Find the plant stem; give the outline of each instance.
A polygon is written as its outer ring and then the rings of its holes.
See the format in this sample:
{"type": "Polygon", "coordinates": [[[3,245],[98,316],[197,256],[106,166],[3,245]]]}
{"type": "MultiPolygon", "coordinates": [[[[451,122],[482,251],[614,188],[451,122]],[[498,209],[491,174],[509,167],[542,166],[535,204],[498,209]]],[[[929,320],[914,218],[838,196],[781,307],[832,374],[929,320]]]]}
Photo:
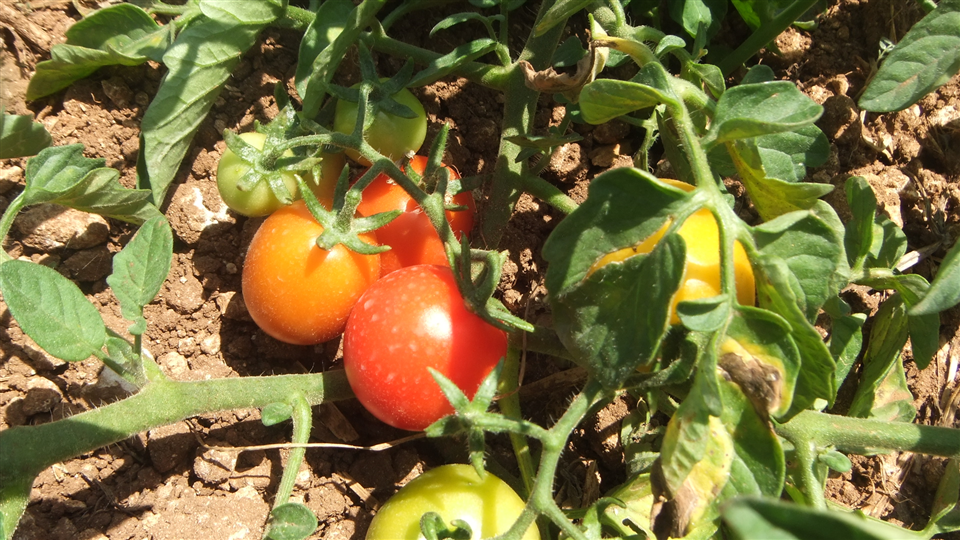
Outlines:
{"type": "MultiPolygon", "coordinates": [[[[287,462],[277,492],[273,507],[274,509],[288,501],[291,495],[306,451],[306,447],[293,447],[289,452],[287,462]]],[[[296,394],[290,400],[293,409],[292,418],[293,428],[292,443],[297,444],[303,444],[308,442],[312,427],[312,415],[310,405],[302,394],[296,394]]]]}
{"type": "Polygon", "coordinates": [[[578,206],[576,202],[557,187],[538,176],[527,174],[520,177],[521,186],[523,190],[542,200],[551,206],[565,214],[569,214],[575,210],[578,206]]]}
{"type": "MultiPolygon", "coordinates": [[[[486,246],[494,247],[498,245],[520,194],[524,175],[528,165],[524,162],[517,164],[516,159],[521,150],[520,146],[507,140],[511,137],[531,134],[539,93],[526,86],[524,73],[517,62],[506,68],[507,81],[503,89],[505,103],[498,157],[490,187],[490,196],[484,212],[481,235],[486,246]]],[[[539,37],[532,32],[518,60],[528,61],[539,71],[547,66],[556,48],[565,25],[557,24],[550,30],[539,37]]],[[[541,4],[534,29],[554,2],[547,1],[541,4]]]]}
{"type": "Polygon", "coordinates": [[[287,5],[284,15],[275,21],[275,24],[280,27],[293,29],[301,32],[305,31],[315,18],[315,14],[308,10],[291,5],[287,5]]]}
{"type": "Polygon", "coordinates": [[[819,447],[834,446],[841,451],[855,453],[883,451],[905,451],[947,457],[960,457],[960,429],[899,422],[891,422],[860,418],[855,418],[833,415],[808,410],[800,413],[787,423],[774,425],[777,433],[799,446],[805,441],[813,442],[819,447]]]}
{"type": "Polygon", "coordinates": [[[724,75],[729,75],[787,28],[799,17],[815,5],[818,0],[796,0],[785,10],[772,20],[762,25],[731,53],[717,63],[724,75]]]}
{"type": "MultiPolygon", "coordinates": [[[[516,335],[510,335],[510,344],[501,376],[499,393],[503,396],[496,402],[504,416],[518,421],[522,420],[518,388],[521,365],[520,357],[523,353],[519,346],[520,338],[516,335]]],[[[521,494],[524,498],[528,496],[532,488],[535,476],[535,469],[531,455],[530,447],[525,437],[518,433],[510,430],[509,435],[521,474],[521,478],[525,492],[521,494]]]]}
{"type": "MultiPolygon", "coordinates": [[[[442,56],[442,54],[400,41],[385,35],[378,35],[370,33],[367,37],[369,44],[373,50],[386,53],[401,58],[410,58],[416,63],[424,65],[429,64],[442,56]]],[[[454,73],[476,83],[492,89],[502,90],[508,79],[508,72],[506,68],[473,61],[465,64],[457,68],[454,73]]]]}
{"type": "Polygon", "coordinates": [[[353,394],[342,370],[315,374],[228,378],[199,381],[163,381],[149,384],[138,393],[123,400],[60,420],[41,425],[12,427],[0,433],[0,484],[24,476],[33,477],[53,464],[122,440],[135,434],[159,426],[171,424],[199,414],[226,410],[263,407],[272,403],[286,401],[292,393],[301,393],[309,405],[351,398],[353,394]]]}

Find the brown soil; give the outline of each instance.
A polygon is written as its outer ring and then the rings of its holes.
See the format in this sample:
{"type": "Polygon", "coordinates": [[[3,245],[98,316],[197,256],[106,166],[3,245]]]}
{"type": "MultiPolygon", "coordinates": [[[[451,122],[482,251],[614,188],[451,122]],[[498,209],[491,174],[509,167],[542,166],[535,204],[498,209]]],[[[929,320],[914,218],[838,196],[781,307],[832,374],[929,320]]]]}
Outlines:
{"type": "MultiPolygon", "coordinates": [[[[283,450],[251,451],[237,456],[208,447],[284,443],[290,435],[284,426],[264,427],[257,410],[206,415],[154,430],[50,468],[38,478],[16,538],[62,540],[169,538],[220,540],[259,537],[285,461],[283,450]]],[[[234,74],[200,131],[171,192],[167,213],[176,236],[174,266],[158,299],[148,306],[146,345],[169,376],[181,380],[326,370],[338,367],[338,342],[305,348],[279,343],[261,332],[248,316],[238,293],[245,249],[261,220],[238,217],[223,206],[215,186],[215,166],[224,146],[219,134],[225,127],[242,132],[275,116],[274,83],[292,80],[299,36],[275,30],[266,32],[234,74]]],[[[841,185],[851,175],[864,175],[877,193],[882,210],[905,229],[912,249],[929,253],[913,270],[930,279],[950,242],[960,234],[960,90],[958,77],[905,112],[861,115],[855,102],[869,77],[879,37],[899,38],[921,15],[914,3],[844,0],[831,6],[816,31],[790,30],[776,40],[782,56],[765,53],[761,59],[826,108],[819,125],[832,141],[831,161],[813,172],[813,180],[841,185]]],[[[9,113],[36,115],[53,135],[55,145],[84,143],[87,157],[101,157],[121,171],[123,184],[133,187],[140,119],[163,74],[160,65],[104,69],[55,96],[27,104],[22,97],[33,68],[79,16],[65,1],[23,13],[35,27],[1,27],[0,98],[9,113]]],[[[322,524],[311,539],[360,539],[378,505],[424,468],[464,457],[462,442],[416,440],[379,452],[337,449],[309,451],[293,495],[316,513],[322,524]]],[[[94,359],[69,365],[47,355],[25,336],[0,302],[0,428],[46,422],[118,399],[124,393],[94,359]]],[[[4,248],[13,255],[51,266],[78,282],[112,328],[124,330],[119,307],[105,283],[111,258],[133,234],[132,228],[120,222],[40,206],[22,214],[4,248]]],[[[916,454],[854,458],[854,470],[829,481],[829,496],[841,503],[916,529],[926,522],[943,461],[916,454]]],[[[496,155],[501,108],[494,93],[452,78],[418,91],[431,119],[429,140],[444,121],[452,125],[447,159],[466,176],[488,172],[496,155]]],[[[539,201],[524,195],[501,247],[511,252],[500,291],[507,307],[533,321],[549,316],[542,300],[542,242],[561,216],[539,201]]],[[[630,407],[617,401],[576,433],[558,479],[558,496],[573,504],[588,502],[623,479],[618,423],[630,407]]],[[[640,141],[627,125],[614,124],[582,129],[583,141],[559,149],[544,176],[581,201],[591,178],[607,168],[628,164],[640,141]]],[[[908,378],[921,423],[957,426],[957,366],[960,355],[960,309],[942,314],[941,351],[927,370],[916,370],[907,347],[908,378]]],[[[408,435],[377,422],[354,401],[316,408],[313,440],[366,446],[394,440],[408,435]]],[[[538,419],[556,418],[575,389],[576,373],[560,361],[530,354],[525,382],[560,377],[524,390],[525,412],[538,419]]],[[[0,163],[0,211],[22,190],[24,160],[0,163]]],[[[537,117],[540,128],[559,120],[563,109],[545,98],[537,117]]],[[[854,290],[862,310],[874,310],[884,296],[880,291],[854,290]]],[[[842,187],[829,200],[843,213],[842,187]]],[[[432,21],[409,32],[421,41],[432,21]]],[[[382,71],[398,69],[397,60],[381,59],[382,71]]],[[[502,441],[493,439],[494,458],[502,441]]]]}

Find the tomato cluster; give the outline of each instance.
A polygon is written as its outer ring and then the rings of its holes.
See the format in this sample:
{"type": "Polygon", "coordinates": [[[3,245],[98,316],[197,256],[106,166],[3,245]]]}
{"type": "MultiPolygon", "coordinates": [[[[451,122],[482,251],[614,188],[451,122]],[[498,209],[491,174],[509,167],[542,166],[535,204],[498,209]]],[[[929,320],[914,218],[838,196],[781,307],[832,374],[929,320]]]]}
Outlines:
{"type": "MultiPolygon", "coordinates": [[[[269,335],[284,342],[302,345],[318,344],[344,334],[344,363],[350,385],[363,405],[382,421],[402,429],[421,430],[453,410],[428,369],[435,368],[471,396],[507,351],[506,334],[467,309],[448,264],[443,242],[426,214],[406,190],[384,174],[377,177],[364,189],[357,213],[363,217],[399,209],[401,215],[375,231],[359,237],[370,245],[387,245],[391,249],[378,254],[359,254],[339,244],[327,251],[316,244],[324,229],[301,199],[284,208],[265,181],[258,182],[248,191],[236,187],[251,166],[227,149],[218,168],[218,184],[222,197],[233,210],[248,216],[268,215],[250,242],[242,274],[242,292],[250,317],[269,335]]],[[[366,133],[367,140],[377,151],[395,159],[421,146],[427,123],[421,104],[405,89],[393,98],[418,113],[414,119],[397,118],[380,112],[366,133]]],[[[475,204],[469,191],[448,198],[445,218],[458,238],[473,228],[475,204]]],[[[306,182],[324,207],[331,208],[336,177],[343,165],[342,155],[332,155],[322,163],[332,162],[319,181],[306,182]]],[[[334,128],[351,132],[356,114],[356,104],[339,103],[334,128]]],[[[262,150],[266,137],[258,132],[240,135],[248,143],[262,150]]],[[[418,155],[409,162],[409,169],[422,176],[428,160],[418,155]]],[[[280,175],[290,193],[297,197],[297,183],[293,173],[280,175]]],[[[454,169],[445,166],[451,181],[460,177],[454,169]]]]}

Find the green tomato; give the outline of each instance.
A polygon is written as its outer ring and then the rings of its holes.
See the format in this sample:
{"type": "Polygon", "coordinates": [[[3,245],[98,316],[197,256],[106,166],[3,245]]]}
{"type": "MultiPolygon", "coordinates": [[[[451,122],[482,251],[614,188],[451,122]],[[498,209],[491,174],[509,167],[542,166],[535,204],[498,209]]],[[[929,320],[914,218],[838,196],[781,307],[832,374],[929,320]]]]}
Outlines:
{"type": "MultiPolygon", "coordinates": [[[[250,217],[255,217],[268,215],[285,205],[274,195],[265,179],[261,179],[249,191],[241,191],[237,186],[239,181],[249,171],[249,166],[235,153],[227,148],[220,159],[217,170],[217,183],[219,192],[225,204],[231,209],[240,214],[250,217]]],[[[253,132],[239,134],[244,141],[261,150],[267,137],[264,134],[253,132]]],[[[298,194],[298,186],[295,173],[289,172],[283,172],[281,177],[290,194],[296,199],[298,194]]],[[[283,157],[291,157],[295,154],[289,150],[283,153],[283,157]]]]}
{"type": "MultiPolygon", "coordinates": [[[[416,118],[405,118],[379,111],[366,133],[365,141],[379,152],[392,160],[398,160],[409,151],[415,153],[420,149],[426,137],[427,123],[425,110],[417,98],[408,90],[404,88],[392,96],[395,101],[410,108],[416,114],[416,118]]],[[[338,99],[335,111],[334,122],[334,130],[341,133],[350,134],[354,131],[359,107],[357,103],[338,99]]],[[[370,162],[351,149],[346,149],[346,154],[352,159],[366,166],[370,166],[370,162]]],[[[359,84],[352,87],[358,88],[359,84]]]]}
{"type": "MultiPolygon", "coordinates": [[[[525,503],[505,482],[488,472],[485,478],[481,480],[472,466],[459,464],[443,466],[427,471],[404,486],[391,498],[383,506],[374,517],[367,532],[366,540],[421,540],[420,519],[425,513],[432,512],[438,513],[449,527],[454,520],[464,520],[472,530],[471,540],[492,537],[506,532],[522,512],[525,503]]],[[[534,523],[525,533],[522,540],[540,540],[539,531],[534,523]]]]}

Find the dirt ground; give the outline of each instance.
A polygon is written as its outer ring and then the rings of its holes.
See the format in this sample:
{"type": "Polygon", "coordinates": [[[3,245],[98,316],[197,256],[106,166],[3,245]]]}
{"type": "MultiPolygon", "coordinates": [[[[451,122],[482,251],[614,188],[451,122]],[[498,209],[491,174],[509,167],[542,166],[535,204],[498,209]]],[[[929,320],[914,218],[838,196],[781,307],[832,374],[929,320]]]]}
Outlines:
{"type": "MultiPolygon", "coordinates": [[[[202,416],[148,432],[48,469],[37,480],[16,537],[22,540],[259,539],[286,456],[282,450],[250,451],[237,455],[209,448],[287,442],[287,426],[263,427],[257,409],[202,416]]],[[[216,194],[215,167],[224,147],[220,133],[224,128],[245,131],[277,114],[272,87],[282,79],[291,89],[299,38],[295,33],[271,29],[245,57],[202,126],[169,195],[166,212],[175,232],[174,266],[157,300],[145,309],[150,326],[144,341],[169,376],[181,380],[337,369],[339,342],[310,347],[286,345],[266,336],[249,318],[238,292],[245,249],[260,222],[230,213],[216,194]]],[[[879,38],[898,39],[922,15],[915,2],[832,0],[817,30],[789,30],[775,42],[780,53],[765,52],[760,58],[782,78],[793,80],[826,111],[818,124],[832,142],[831,160],[812,172],[814,181],[841,185],[851,175],[863,175],[875,189],[882,210],[905,229],[911,248],[927,255],[912,270],[930,279],[951,242],[960,234],[960,77],[905,111],[880,115],[860,112],[855,103],[875,65],[879,38]]],[[[80,16],[68,2],[46,2],[49,6],[21,12],[26,23],[0,25],[0,98],[9,113],[35,115],[53,135],[54,145],[84,143],[87,157],[101,157],[121,172],[124,185],[134,186],[139,122],[164,73],[158,64],[105,69],[51,97],[25,104],[24,91],[36,62],[49,57],[49,45],[63,41],[64,30],[80,16]]],[[[293,494],[321,520],[315,539],[361,539],[377,506],[425,468],[465,457],[459,441],[420,439],[382,451],[310,449],[293,494]]],[[[97,360],[68,364],[48,356],[25,336],[0,302],[0,427],[43,423],[106,403],[124,395],[115,381],[101,376],[97,360]]],[[[105,283],[112,257],[134,233],[128,224],[43,205],[22,213],[4,247],[9,253],[50,266],[78,282],[112,329],[124,330],[119,306],[105,283]]],[[[916,529],[924,525],[943,466],[942,460],[910,454],[855,458],[853,471],[829,480],[829,495],[834,501],[916,529]]],[[[497,151],[501,105],[493,92],[451,78],[416,91],[429,114],[429,142],[444,121],[452,125],[447,160],[467,176],[490,172],[497,151]]],[[[587,501],[624,480],[618,423],[632,405],[618,400],[576,431],[558,481],[558,497],[572,505],[587,501]]],[[[542,299],[542,244],[561,214],[525,195],[501,247],[511,253],[500,291],[507,307],[533,321],[549,315],[542,299]]],[[[578,126],[584,140],[563,147],[553,158],[545,176],[580,201],[591,178],[610,167],[629,165],[640,135],[625,124],[613,123],[593,128],[578,126]]],[[[933,363],[921,373],[913,364],[908,347],[904,355],[919,422],[957,427],[960,309],[941,315],[941,347],[933,363]]],[[[367,446],[408,436],[373,419],[355,400],[316,407],[313,440],[367,446]]],[[[577,385],[576,373],[560,360],[529,354],[522,398],[526,414],[545,420],[557,416],[577,385]]],[[[0,161],[0,211],[22,190],[24,160],[0,161]]],[[[875,310],[884,293],[860,288],[845,293],[857,312],[875,310]]],[[[563,117],[561,107],[544,97],[536,120],[541,129],[563,117]]],[[[434,20],[424,20],[409,37],[423,41],[434,20]]],[[[845,215],[842,186],[828,199],[845,215]]],[[[388,74],[399,67],[398,61],[382,57],[380,68],[388,74]]],[[[510,450],[494,437],[491,457],[510,450]]],[[[4,1],[3,10],[24,5],[4,1]]]]}

